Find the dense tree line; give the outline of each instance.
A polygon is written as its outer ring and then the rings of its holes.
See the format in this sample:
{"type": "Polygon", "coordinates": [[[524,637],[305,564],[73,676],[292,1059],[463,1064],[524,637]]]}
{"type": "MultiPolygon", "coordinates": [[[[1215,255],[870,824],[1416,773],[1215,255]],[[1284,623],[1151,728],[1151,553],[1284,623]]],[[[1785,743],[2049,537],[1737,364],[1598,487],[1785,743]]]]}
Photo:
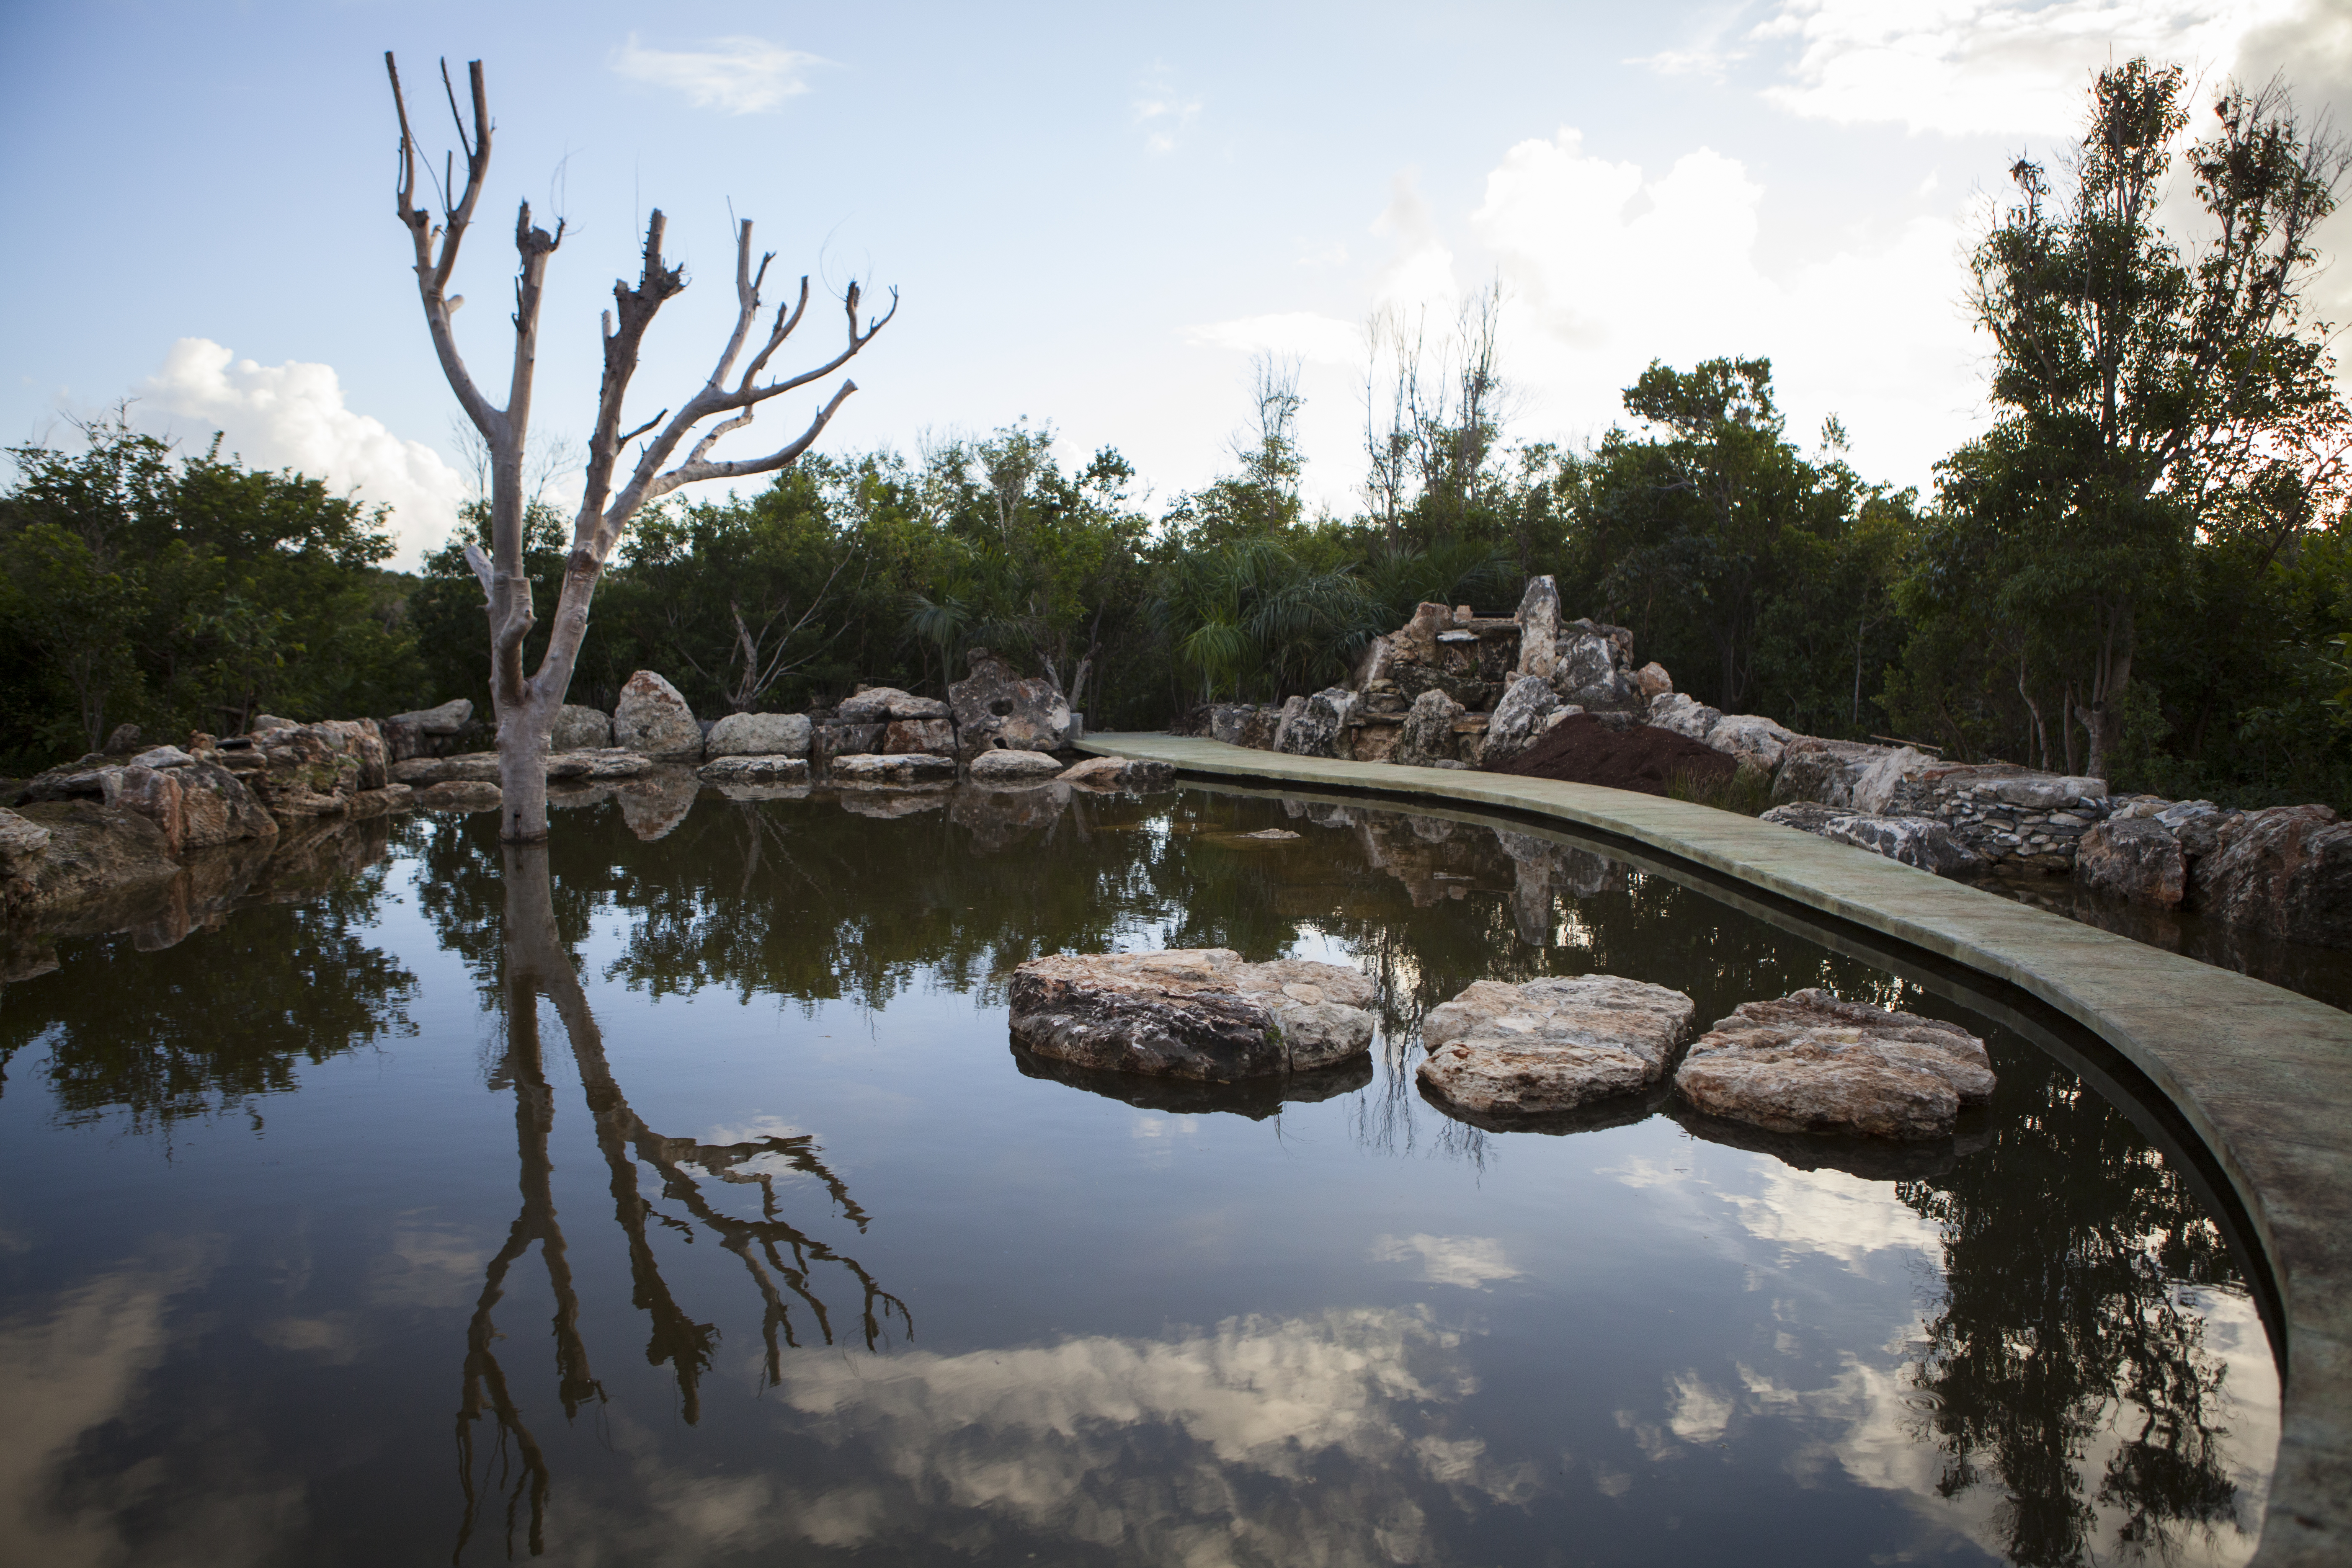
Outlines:
{"type": "MultiPolygon", "coordinates": [[[[1047,426],[1026,424],[900,452],[806,456],[759,494],[655,508],[639,521],[607,574],[572,699],[607,706],[634,668],[666,672],[703,712],[804,707],[874,681],[938,693],[982,645],[1053,678],[1097,727],[1158,727],[1204,699],[1276,700],[1339,679],[1368,640],[1429,599],[1507,610],[1528,574],[1553,573],[1572,609],[1625,626],[1692,695],[1822,735],[1908,737],[1960,759],[2006,758],[2183,796],[2352,804],[2352,567],[2344,524],[2352,430],[2322,327],[2301,314],[2314,226],[2332,211],[2348,163],[2344,144],[2303,121],[2283,89],[2219,93],[2210,135],[2191,142],[2181,74],[2134,60],[2101,74],[2062,192],[2030,161],[1971,261],[1967,299],[1991,342],[1993,425],[1939,464],[1931,497],[1857,474],[1835,418],[1808,446],[1788,431],[1764,357],[1652,365],[1623,394],[1626,421],[1582,451],[1511,438],[1496,291],[1483,292],[1447,331],[1376,322],[1360,512],[1313,512],[1301,501],[1296,369],[1264,362],[1225,475],[1146,514],[1129,463],[1109,447],[1071,465],[1047,426]],[[2156,216],[2168,180],[2186,177],[2205,212],[2196,235],[2168,234],[2156,216]]],[[[27,447],[0,511],[0,747],[16,770],[72,754],[125,719],[161,733],[236,728],[257,712],[376,713],[467,694],[488,710],[481,595],[463,548],[488,538],[486,505],[413,577],[388,573],[381,521],[299,475],[252,473],[216,452],[180,458],[113,419],[75,453],[27,447]]],[[[551,605],[566,544],[556,510],[531,510],[525,572],[551,605]]]]}

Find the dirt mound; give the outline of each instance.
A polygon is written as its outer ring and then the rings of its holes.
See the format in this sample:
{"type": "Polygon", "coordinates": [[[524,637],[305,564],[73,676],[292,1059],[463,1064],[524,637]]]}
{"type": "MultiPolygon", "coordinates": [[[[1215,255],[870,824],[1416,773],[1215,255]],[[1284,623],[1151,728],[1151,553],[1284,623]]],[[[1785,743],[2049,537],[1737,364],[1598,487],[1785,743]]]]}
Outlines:
{"type": "Polygon", "coordinates": [[[1600,785],[1664,795],[1670,780],[1679,774],[1694,775],[1695,782],[1727,778],[1738,771],[1734,757],[1669,730],[1640,725],[1620,731],[1612,730],[1592,714],[1574,714],[1559,723],[1525,752],[1486,771],[1600,785]]]}

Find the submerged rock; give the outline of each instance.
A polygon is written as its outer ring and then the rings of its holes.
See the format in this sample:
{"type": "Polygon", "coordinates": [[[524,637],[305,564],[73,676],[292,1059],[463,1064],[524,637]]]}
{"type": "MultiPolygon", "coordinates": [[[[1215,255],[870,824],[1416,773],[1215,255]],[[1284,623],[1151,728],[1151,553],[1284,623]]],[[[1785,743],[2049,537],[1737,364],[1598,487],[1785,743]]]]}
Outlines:
{"type": "Polygon", "coordinates": [[[415,789],[409,804],[415,809],[437,812],[470,812],[497,810],[501,806],[502,794],[497,783],[473,780],[451,780],[415,789]]]}
{"type": "Polygon", "coordinates": [[[1548,978],[1517,984],[1483,980],[1428,1013],[1422,1032],[1428,1051],[1416,1074],[1424,1089],[1446,1106],[1482,1117],[1538,1116],[1570,1110],[1601,1099],[1633,1092],[1657,1082],[1691,1026],[1696,1005],[1684,993],[1613,975],[1548,978]]]}
{"type": "Polygon", "coordinates": [[[852,787],[887,784],[951,783],[957,768],[953,759],[927,753],[868,753],[835,757],[829,764],[829,776],[836,782],[852,787]]]}
{"type": "Polygon", "coordinates": [[[703,743],[702,729],[682,694],[659,673],[642,669],[634,673],[624,686],[613,717],[613,737],[616,745],[659,761],[694,761],[701,757],[703,743]]]}
{"type": "Polygon", "coordinates": [[[1328,1067],[1367,1052],[1372,1037],[1375,984],[1360,972],[1340,966],[1295,959],[1247,964],[1231,949],[1202,949],[1130,954],[1054,955],[1024,963],[1013,973],[1010,1026],[1016,1041],[1037,1054],[1087,1068],[1220,1082],[1328,1067]]]}
{"type": "Polygon", "coordinates": [[[1695,1043],[1675,1079],[1679,1093],[1701,1112],[1778,1132],[1853,1134],[1904,1141],[1949,1136],[1960,1106],[1988,1101],[1996,1081],[1983,1042],[1954,1024],[1840,1000],[1825,990],[1806,989],[1780,999],[1744,1004],[1695,1043]]]}

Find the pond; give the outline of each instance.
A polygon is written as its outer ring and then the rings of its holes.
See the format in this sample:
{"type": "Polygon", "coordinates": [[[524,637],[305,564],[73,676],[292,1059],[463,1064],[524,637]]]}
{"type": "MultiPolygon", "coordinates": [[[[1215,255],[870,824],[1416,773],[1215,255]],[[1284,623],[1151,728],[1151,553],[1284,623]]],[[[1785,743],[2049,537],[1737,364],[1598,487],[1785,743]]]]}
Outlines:
{"type": "Polygon", "coordinates": [[[319,837],[312,878],[255,881],[226,914],[56,942],[57,967],[0,994],[0,1557],[25,1562],[320,1563],[1762,1563],[2239,1562],[2252,1552],[2277,1434],[2277,1372],[2241,1265],[2191,1178],[2071,1068],[1993,1017],[1558,834],[1192,787],[1147,797],[981,792],[700,800],[675,823],[617,801],[559,813],[548,850],[501,851],[493,814],[360,825],[319,837]],[[1690,992],[1703,1021],[1807,984],[1961,1022],[1988,1038],[2000,1089],[1949,1145],[1911,1152],[1731,1136],[1657,1096],[1569,1126],[1496,1131],[1450,1118],[1416,1092],[1417,1018],[1474,979],[1610,972],[1690,992]],[[1360,964],[1383,989],[1370,1064],[1250,1090],[1084,1075],[1015,1053],[1005,1026],[1010,969],[1042,952],[1208,945],[1360,964]]]}

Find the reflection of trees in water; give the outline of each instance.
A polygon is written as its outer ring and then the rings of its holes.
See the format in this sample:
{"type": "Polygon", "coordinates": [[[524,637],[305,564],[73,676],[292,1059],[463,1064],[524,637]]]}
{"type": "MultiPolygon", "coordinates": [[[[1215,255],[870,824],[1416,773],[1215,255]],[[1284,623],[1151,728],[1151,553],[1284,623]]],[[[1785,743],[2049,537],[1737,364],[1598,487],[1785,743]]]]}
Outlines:
{"type": "Polygon", "coordinates": [[[62,1123],[79,1126],[122,1111],[135,1132],[236,1107],[258,1120],[256,1099],[296,1088],[298,1068],[416,1031],[407,1016],[416,977],[367,940],[383,889],[384,869],[333,864],[320,874],[323,884],[268,882],[253,895],[259,900],[161,951],[140,951],[132,934],[86,938],[63,973],[9,987],[0,1015],[0,1070],[23,1048],[37,1043],[48,1053],[47,1079],[62,1123]]]}
{"type": "Polygon", "coordinates": [[[1944,1230],[1943,1288],[1913,1380],[1928,1402],[1915,1435],[1944,1448],[1943,1496],[1992,1485],[2006,1494],[1998,1520],[2008,1555],[2020,1564],[2064,1565],[2091,1562],[2111,1549],[2095,1539],[2100,1509],[2121,1515],[2111,1551],[2165,1561],[2185,1533],[2234,1523],[2238,1503],[2221,1415],[2225,1366],[2202,1342],[2203,1320],[2179,1298],[2181,1285],[2234,1285],[2238,1278],[2221,1236],[2191,1190],[2122,1116],[2048,1058],[2019,1052],[2003,1062],[1988,1147],[1935,1181],[1898,1184],[1901,1199],[1944,1230]],[[2085,1468],[2102,1443],[2114,1445],[2095,1479],[2085,1468]]]}
{"type": "Polygon", "coordinates": [[[763,1303],[764,1376],[771,1387],[782,1381],[782,1348],[800,1345],[788,1296],[806,1308],[824,1343],[835,1343],[835,1324],[812,1278],[819,1265],[836,1265],[862,1288],[859,1335],[869,1352],[881,1346],[891,1314],[911,1333],[906,1305],[880,1288],[863,1266],[785,1219],[775,1184],[780,1173],[812,1176],[862,1234],[869,1220],[805,1135],[778,1136],[721,1145],[664,1136],[650,1128],[630,1105],[613,1071],[558,921],[545,847],[506,846],[502,852],[504,1057],[493,1080],[510,1082],[515,1091],[521,1205],[504,1245],[492,1259],[468,1329],[457,1436],[465,1506],[453,1561],[461,1557],[477,1526],[486,1489],[503,1495],[509,1556],[520,1524],[532,1555],[543,1552],[551,1474],[545,1452],[529,1427],[495,1352],[494,1312],[512,1265],[537,1242],[557,1306],[553,1322],[558,1394],[567,1422],[607,1395],[591,1370],[565,1242],[552,1200],[551,1139],[555,1108],[540,1038],[537,1001],[545,994],[560,1018],[576,1066],[629,1259],[633,1303],[649,1319],[648,1363],[671,1367],[686,1422],[699,1420],[699,1383],[715,1354],[719,1331],[682,1307],[661,1272],[650,1226],[656,1224],[688,1238],[706,1230],[742,1263],[763,1303]],[[761,1216],[749,1220],[726,1213],[704,1192],[704,1177],[759,1188],[761,1216]],[[684,1217],[664,1212],[640,1190],[640,1162],[660,1177],[660,1196],[684,1211],[684,1217]],[[487,1457],[477,1452],[477,1432],[485,1414],[496,1421],[495,1444],[487,1457]]]}

